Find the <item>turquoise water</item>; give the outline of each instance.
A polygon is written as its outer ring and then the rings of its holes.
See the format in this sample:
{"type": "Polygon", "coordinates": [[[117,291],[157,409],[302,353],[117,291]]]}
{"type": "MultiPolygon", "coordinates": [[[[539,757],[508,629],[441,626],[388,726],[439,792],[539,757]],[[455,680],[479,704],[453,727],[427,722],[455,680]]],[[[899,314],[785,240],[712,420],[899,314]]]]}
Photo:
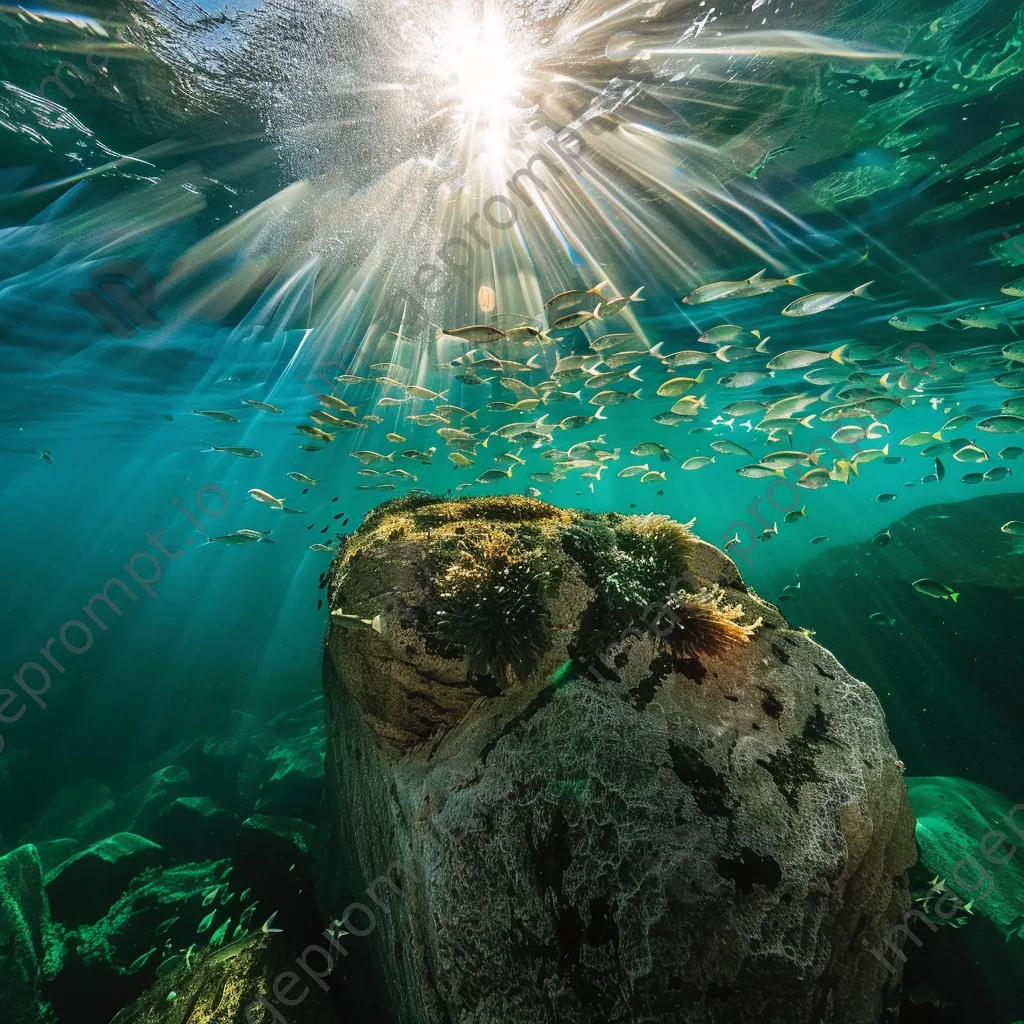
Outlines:
{"type": "MultiPolygon", "coordinates": [[[[330,552],[382,501],[420,490],[440,496],[523,495],[586,511],[669,515],[732,555],[747,585],[816,637],[878,694],[907,776],[965,779],[1019,800],[1021,558],[1024,539],[999,527],[1024,518],[1024,465],[1009,451],[1022,437],[977,426],[1024,392],[1024,220],[1020,107],[1024,16],[1014,3],[695,5],[518,4],[447,15],[428,5],[223,5],[217,12],[127,1],[50,12],[0,7],[0,502],[6,583],[0,636],[15,690],[0,712],[0,852],[22,847],[61,791],[90,778],[120,795],[146,777],[157,753],[198,736],[245,736],[318,696],[330,552]],[[609,333],[630,335],[602,352],[635,351],[635,377],[607,387],[640,394],[584,427],[545,432],[567,416],[595,414],[585,377],[558,386],[583,397],[549,404],[539,398],[560,357],[593,353],[591,342],[609,333]],[[879,458],[817,490],[795,485],[811,463],[759,480],[735,472],[781,449],[820,453],[826,469],[857,450],[832,432],[872,424],[896,465],[879,458]],[[660,384],[705,368],[703,408],[674,427],[652,421],[677,400],[655,394],[660,384]],[[764,413],[727,414],[729,403],[808,397],[790,436],[756,428],[764,413]],[[760,294],[683,304],[695,288],[764,272],[767,279],[807,275],[760,294]],[[547,483],[552,450],[598,439],[614,457],[547,483]],[[553,309],[594,311],[643,287],[640,299],[583,326],[556,330],[549,298],[608,284],[553,309]],[[454,468],[441,427],[411,420],[447,403],[450,426],[476,434],[471,466],[454,468]],[[549,331],[539,339],[463,341],[444,331],[495,323],[549,331]],[[809,292],[847,293],[869,281],[870,300],[851,294],[820,314],[784,317],[782,309],[809,292]],[[823,423],[823,410],[869,399],[835,394],[843,385],[891,400],[886,410],[823,423]],[[317,410],[351,421],[320,442],[295,430],[317,410]],[[767,360],[798,349],[822,353],[821,362],[768,374],[767,360]],[[730,361],[701,334],[724,324],[743,328],[730,361]],[[451,362],[473,349],[485,384],[467,385],[451,362]],[[914,591],[913,579],[930,576],[959,595],[954,603],[914,591]],[[495,429],[544,416],[539,436],[506,440],[495,429]],[[475,483],[507,451],[522,459],[505,479],[475,483]],[[271,543],[208,543],[240,529],[266,531],[271,543]],[[662,359],[686,349],[704,356],[669,373],[662,359]],[[357,450],[393,456],[361,477],[357,450]],[[931,455],[901,440],[941,431],[931,455]],[[888,527],[895,538],[882,566],[873,538],[888,527]],[[87,602],[111,580],[117,610],[87,602]],[[629,454],[645,441],[664,445],[670,457],[629,454]],[[910,312],[926,327],[900,331],[890,320],[910,312]],[[617,475],[643,462],[665,480],[617,475]],[[764,375],[741,388],[720,378],[743,371],[764,375]],[[293,515],[252,498],[252,488],[281,499],[293,515]],[[487,408],[533,393],[536,408],[487,408]],[[326,392],[355,407],[351,415],[319,400],[326,392]],[[715,451],[719,441],[739,442],[750,456],[715,451]],[[400,453],[436,448],[429,466],[400,453]],[[1005,465],[1003,479],[962,480],[1005,465]],[[212,447],[254,448],[261,456],[245,458],[212,447]],[[510,376],[537,390],[514,392],[500,383],[510,376]],[[957,460],[970,441],[985,461],[957,460]]],[[[1020,939],[999,945],[982,926],[961,928],[911,961],[901,1019],[1011,1022],[1020,1016],[1020,939]],[[921,983],[940,997],[907,1001],[921,983]]],[[[80,982],[58,973],[43,986],[52,1021],[80,982]]],[[[143,991],[129,983],[90,1019],[105,1020],[143,991]]],[[[317,782],[293,812],[316,826],[317,782]]]]}

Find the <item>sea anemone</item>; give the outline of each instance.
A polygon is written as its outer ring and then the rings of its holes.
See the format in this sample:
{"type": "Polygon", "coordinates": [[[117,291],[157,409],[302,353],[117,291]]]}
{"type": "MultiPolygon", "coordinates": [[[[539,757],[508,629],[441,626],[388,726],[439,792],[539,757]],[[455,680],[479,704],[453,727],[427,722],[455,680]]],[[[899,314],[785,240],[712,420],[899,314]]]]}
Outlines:
{"type": "Polygon", "coordinates": [[[479,540],[462,542],[455,560],[437,580],[433,637],[446,646],[451,657],[463,652],[468,659],[471,674],[489,674],[505,685],[529,675],[536,667],[551,642],[550,616],[547,604],[548,573],[539,550],[529,551],[508,534],[496,532],[479,540]]]}
{"type": "Polygon", "coordinates": [[[642,516],[615,517],[613,524],[619,548],[633,555],[646,555],[656,562],[659,575],[663,576],[665,585],[686,572],[689,552],[694,542],[694,538],[688,527],[665,515],[650,514],[642,516]]]}
{"type": "Polygon", "coordinates": [[[721,656],[737,645],[748,643],[752,634],[763,623],[760,617],[747,626],[738,621],[743,615],[742,604],[727,605],[725,592],[720,586],[714,586],[694,594],[676,593],[668,602],[664,619],[674,624],[672,630],[665,635],[662,642],[678,657],[721,656]]]}

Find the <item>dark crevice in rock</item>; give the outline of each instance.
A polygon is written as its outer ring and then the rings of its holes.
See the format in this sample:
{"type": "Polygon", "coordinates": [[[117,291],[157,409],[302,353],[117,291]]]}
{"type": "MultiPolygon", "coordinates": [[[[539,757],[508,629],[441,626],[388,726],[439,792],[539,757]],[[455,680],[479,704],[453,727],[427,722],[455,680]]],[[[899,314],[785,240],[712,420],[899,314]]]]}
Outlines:
{"type": "Polygon", "coordinates": [[[776,643],[772,642],[769,646],[776,657],[782,664],[789,665],[792,659],[787,652],[776,643]]]}
{"type": "Polygon", "coordinates": [[[820,705],[816,704],[805,724],[801,736],[791,740],[780,750],[767,759],[758,759],[758,763],[768,771],[780,792],[793,810],[798,810],[799,789],[806,783],[823,781],[816,768],[818,750],[821,744],[830,741],[828,734],[830,723],[820,705]]]}
{"type": "Polygon", "coordinates": [[[675,773],[683,784],[689,788],[699,809],[706,814],[721,817],[729,817],[730,810],[727,800],[727,787],[724,780],[707,765],[698,754],[674,743],[669,743],[668,750],[675,773]]]}
{"type": "Polygon", "coordinates": [[[510,720],[492,741],[485,745],[480,754],[480,759],[485,765],[490,754],[501,739],[510,734],[550,702],[557,690],[549,685],[539,692],[525,709],[521,713],[510,720]]]}
{"type": "Polygon", "coordinates": [[[774,719],[778,720],[781,716],[784,710],[784,706],[770,689],[760,684],[757,688],[765,695],[761,705],[765,714],[774,719]]]}
{"type": "Polygon", "coordinates": [[[738,858],[717,858],[715,869],[720,876],[734,881],[739,891],[745,895],[752,894],[755,883],[774,891],[781,880],[782,874],[780,865],[773,857],[760,855],[748,847],[743,846],[738,858]]]}

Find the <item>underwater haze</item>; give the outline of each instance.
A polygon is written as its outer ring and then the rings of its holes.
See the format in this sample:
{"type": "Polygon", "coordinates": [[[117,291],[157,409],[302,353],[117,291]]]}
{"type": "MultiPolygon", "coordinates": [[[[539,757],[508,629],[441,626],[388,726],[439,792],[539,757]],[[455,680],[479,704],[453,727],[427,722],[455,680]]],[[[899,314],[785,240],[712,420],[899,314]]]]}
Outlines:
{"type": "Polygon", "coordinates": [[[906,1021],[1018,1024],[1024,1017],[1024,700],[1024,8],[1010,0],[735,0],[264,0],[260,3],[73,0],[71,6],[0,5],[0,542],[3,548],[0,708],[0,1024],[223,1021],[542,1022],[906,1021]]]}

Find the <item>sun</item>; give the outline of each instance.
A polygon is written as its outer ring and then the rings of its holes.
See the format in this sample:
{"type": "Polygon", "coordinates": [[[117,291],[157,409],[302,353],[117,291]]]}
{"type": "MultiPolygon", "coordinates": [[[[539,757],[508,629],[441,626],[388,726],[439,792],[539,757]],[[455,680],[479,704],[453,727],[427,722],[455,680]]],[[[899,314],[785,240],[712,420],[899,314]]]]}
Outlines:
{"type": "Polygon", "coordinates": [[[503,156],[522,112],[516,102],[521,96],[526,80],[526,44],[517,35],[516,28],[504,11],[496,6],[487,6],[480,12],[473,11],[469,5],[456,5],[439,17],[431,45],[430,72],[440,80],[441,92],[471,155],[481,155],[495,162],[503,156]]]}

